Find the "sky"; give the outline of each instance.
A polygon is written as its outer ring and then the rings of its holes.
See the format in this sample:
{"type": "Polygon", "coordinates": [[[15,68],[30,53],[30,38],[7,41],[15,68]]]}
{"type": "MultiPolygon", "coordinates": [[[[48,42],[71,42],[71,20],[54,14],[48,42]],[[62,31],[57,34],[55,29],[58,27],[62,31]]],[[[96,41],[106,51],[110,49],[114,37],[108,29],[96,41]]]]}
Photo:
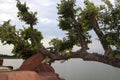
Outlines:
{"type": "MultiPolygon", "coordinates": [[[[47,48],[48,45],[48,41],[49,43],[50,39],[55,38],[61,38],[65,36],[65,32],[59,29],[58,24],[57,18],[58,18],[57,12],[57,8],[56,7],[58,2],[59,4],[60,0],[20,0],[22,3],[25,2],[27,3],[27,6],[29,6],[30,10],[34,12],[37,11],[38,22],[36,26],[34,27],[36,28],[40,31],[41,31],[44,37],[44,40],[42,41],[47,48]]],[[[11,24],[16,25],[16,26],[19,30],[20,27],[21,29],[24,24],[24,23],[18,20],[17,15],[17,11],[18,11],[16,7],[16,0],[0,0],[0,24],[4,23],[3,22],[3,21],[7,21],[7,20],[11,19],[11,24]]],[[[13,47],[12,45],[4,45],[4,47],[0,41],[0,54],[2,53],[6,54],[10,54],[13,47]]],[[[102,51],[102,49],[99,45],[100,43],[98,41],[94,40],[94,44],[90,44],[89,46],[91,47],[90,51],[102,51]]],[[[81,5],[82,7],[83,5],[83,0],[77,0],[77,4],[81,5]]],[[[90,0],[93,1],[97,4],[101,3],[100,2],[100,0],[90,0]]],[[[114,0],[110,0],[113,2],[114,2],[114,0]]]]}

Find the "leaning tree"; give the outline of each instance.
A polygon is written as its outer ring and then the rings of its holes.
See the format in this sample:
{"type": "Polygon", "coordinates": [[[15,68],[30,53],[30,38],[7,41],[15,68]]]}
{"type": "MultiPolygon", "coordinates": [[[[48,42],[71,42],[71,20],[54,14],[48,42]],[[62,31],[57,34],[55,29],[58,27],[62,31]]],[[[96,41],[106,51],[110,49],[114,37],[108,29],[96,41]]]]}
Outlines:
{"type": "Polygon", "coordinates": [[[97,6],[92,2],[88,0],[84,0],[84,6],[80,6],[76,5],[76,0],[61,0],[61,2],[57,4],[58,14],[59,15],[58,20],[59,22],[58,27],[64,31],[66,31],[66,35],[67,36],[62,39],[54,38],[48,43],[52,46],[48,48],[45,48],[41,41],[43,38],[41,32],[34,28],[34,24],[35,26],[37,22],[36,12],[29,11],[29,7],[27,7],[26,3],[22,3],[18,0],[17,0],[18,16],[20,20],[25,22],[28,26],[18,30],[14,26],[10,24],[10,20],[3,23],[0,27],[0,39],[3,44],[13,44],[14,46],[12,53],[19,57],[26,59],[34,54],[39,51],[43,54],[48,58],[49,58],[48,63],[51,63],[57,60],[67,60],[71,58],[81,58],[86,61],[95,61],[107,64],[116,67],[120,68],[120,1],[118,0],[113,4],[108,0],[103,0],[101,1],[105,4],[97,5],[97,6]],[[89,32],[92,31],[90,30],[94,31],[98,38],[98,40],[101,44],[104,50],[104,54],[94,53],[88,52],[89,49],[88,44],[93,43],[95,42],[91,40],[92,36],[89,32]],[[73,52],[73,47],[76,46],[80,48],[77,52],[73,52]]]}

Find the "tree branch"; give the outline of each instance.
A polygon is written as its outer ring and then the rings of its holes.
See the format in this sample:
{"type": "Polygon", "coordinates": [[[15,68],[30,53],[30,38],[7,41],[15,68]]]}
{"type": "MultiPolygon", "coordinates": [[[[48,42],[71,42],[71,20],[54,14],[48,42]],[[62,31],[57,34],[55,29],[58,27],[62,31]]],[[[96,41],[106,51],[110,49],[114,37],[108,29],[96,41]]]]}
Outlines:
{"type": "MultiPolygon", "coordinates": [[[[50,55],[51,61],[52,62],[62,60],[67,60],[71,58],[81,58],[85,61],[95,61],[110,65],[115,67],[120,68],[120,60],[116,58],[108,56],[98,54],[92,53],[87,52],[82,50],[80,50],[76,52],[72,52],[72,55],[71,56],[63,55],[65,56],[61,55],[54,55],[50,53],[49,54],[47,51],[46,56],[47,54],[48,53],[49,57],[50,55]]],[[[42,51],[42,53],[43,53],[43,52],[42,51]]],[[[45,52],[44,53],[45,55],[45,52]]]]}

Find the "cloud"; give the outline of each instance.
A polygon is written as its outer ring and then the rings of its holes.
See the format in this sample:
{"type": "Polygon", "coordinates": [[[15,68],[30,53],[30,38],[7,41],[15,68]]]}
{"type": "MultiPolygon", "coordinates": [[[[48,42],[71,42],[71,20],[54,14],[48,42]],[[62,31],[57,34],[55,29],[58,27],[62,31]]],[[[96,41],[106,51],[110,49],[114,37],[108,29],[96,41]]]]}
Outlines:
{"type": "Polygon", "coordinates": [[[4,1],[6,0],[0,0],[0,23],[3,23],[1,22],[6,21],[10,19],[15,20],[16,16],[15,18],[17,9],[15,6],[16,6],[15,0],[10,0],[4,1]]]}
{"type": "Polygon", "coordinates": [[[0,43],[0,54],[12,55],[11,52],[13,48],[13,45],[2,45],[1,41],[0,43]]]}
{"type": "Polygon", "coordinates": [[[40,5],[42,6],[48,7],[54,5],[56,1],[46,0],[38,0],[40,1],[36,0],[35,1],[34,3],[38,4],[42,4],[40,5]]]}
{"type": "Polygon", "coordinates": [[[42,41],[43,44],[46,48],[50,46],[49,43],[51,40],[52,39],[57,37],[55,36],[47,36],[49,37],[45,37],[42,41]]]}
{"type": "MultiPolygon", "coordinates": [[[[12,3],[16,1],[14,0],[7,0],[7,4],[8,3],[12,3]]],[[[0,0],[0,2],[1,4],[6,3],[6,1],[4,0],[0,0]]]]}
{"type": "Polygon", "coordinates": [[[1,21],[6,21],[10,19],[14,20],[14,17],[7,14],[0,14],[0,21],[3,22],[1,21]]]}
{"type": "Polygon", "coordinates": [[[52,19],[44,18],[39,18],[39,22],[43,24],[54,24],[58,21],[52,19]]]}

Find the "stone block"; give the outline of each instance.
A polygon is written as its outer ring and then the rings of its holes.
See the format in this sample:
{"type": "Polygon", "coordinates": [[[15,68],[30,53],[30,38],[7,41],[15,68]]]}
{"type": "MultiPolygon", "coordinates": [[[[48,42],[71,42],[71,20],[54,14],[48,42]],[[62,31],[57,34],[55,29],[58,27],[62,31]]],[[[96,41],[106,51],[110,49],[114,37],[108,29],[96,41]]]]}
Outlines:
{"type": "Polygon", "coordinates": [[[23,62],[24,63],[20,66],[19,70],[24,70],[33,71],[44,59],[45,58],[43,54],[39,53],[36,53],[36,54],[32,56],[23,62]]]}
{"type": "Polygon", "coordinates": [[[41,63],[40,65],[36,67],[34,71],[39,72],[55,72],[54,68],[51,66],[45,63],[41,63]]]}

